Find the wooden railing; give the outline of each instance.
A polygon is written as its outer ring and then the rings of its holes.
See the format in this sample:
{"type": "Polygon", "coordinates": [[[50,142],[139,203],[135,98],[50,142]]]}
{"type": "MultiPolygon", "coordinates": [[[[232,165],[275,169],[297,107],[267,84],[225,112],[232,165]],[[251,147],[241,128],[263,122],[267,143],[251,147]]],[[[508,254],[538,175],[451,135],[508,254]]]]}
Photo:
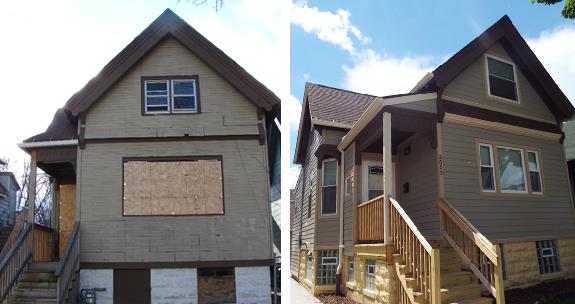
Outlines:
{"type": "Polygon", "coordinates": [[[75,222],[72,232],[68,241],[61,259],[56,268],[55,274],[58,278],[57,290],[58,300],[58,304],[67,303],[72,303],[75,299],[78,289],[78,285],[79,259],[80,241],[79,230],[80,224],[79,222],[75,222]]]}
{"type": "Polygon", "coordinates": [[[371,241],[378,241],[383,242],[384,238],[384,197],[380,196],[364,203],[358,205],[358,241],[362,242],[371,241]]]}
{"type": "Polygon", "coordinates": [[[497,304],[505,304],[503,279],[502,274],[502,263],[500,249],[496,244],[493,244],[488,240],[460,213],[446,199],[441,198],[438,204],[440,208],[441,232],[442,236],[454,249],[465,263],[495,298],[497,304]]]}
{"type": "Polygon", "coordinates": [[[12,247],[20,235],[22,230],[25,226],[28,216],[28,209],[23,207],[16,217],[14,225],[10,234],[4,245],[4,246],[0,252],[0,261],[5,257],[7,253],[12,247]]]}
{"type": "Polygon", "coordinates": [[[52,247],[50,246],[52,235],[52,228],[48,227],[35,223],[34,225],[33,238],[34,242],[33,247],[33,261],[38,261],[42,262],[47,261],[51,261],[51,253],[52,247]]]}
{"type": "Polygon", "coordinates": [[[18,238],[11,247],[2,261],[0,265],[0,303],[3,303],[10,294],[21,274],[31,260],[32,256],[33,240],[32,225],[26,223],[25,226],[18,238]]]}
{"type": "MultiPolygon", "coordinates": [[[[422,293],[423,299],[418,299],[424,303],[441,304],[440,285],[440,250],[433,248],[418,230],[407,214],[402,208],[396,200],[389,198],[391,237],[395,247],[396,253],[400,254],[407,269],[402,272],[408,273],[414,281],[414,286],[413,290],[422,293]]],[[[415,303],[414,294],[407,292],[407,288],[406,284],[402,283],[400,288],[399,295],[403,302],[407,303],[407,297],[411,303],[415,303]]]]}

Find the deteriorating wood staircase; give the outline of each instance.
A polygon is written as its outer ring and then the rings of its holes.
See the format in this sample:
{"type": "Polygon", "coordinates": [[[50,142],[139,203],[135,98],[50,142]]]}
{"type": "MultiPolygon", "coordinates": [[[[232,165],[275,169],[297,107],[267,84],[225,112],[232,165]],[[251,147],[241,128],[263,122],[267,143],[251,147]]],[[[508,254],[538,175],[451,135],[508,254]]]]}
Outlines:
{"type": "Polygon", "coordinates": [[[57,287],[58,277],[54,275],[56,268],[58,262],[32,262],[27,270],[24,271],[13,292],[8,298],[7,303],[10,304],[40,304],[57,303],[57,287]]]}

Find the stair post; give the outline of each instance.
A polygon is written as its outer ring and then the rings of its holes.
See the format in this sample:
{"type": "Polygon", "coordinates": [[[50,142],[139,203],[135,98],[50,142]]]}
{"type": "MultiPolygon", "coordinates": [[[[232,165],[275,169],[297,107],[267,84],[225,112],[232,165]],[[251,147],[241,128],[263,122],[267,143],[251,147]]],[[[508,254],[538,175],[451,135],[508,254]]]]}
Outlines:
{"type": "Polygon", "coordinates": [[[431,252],[431,261],[430,286],[429,287],[431,291],[431,298],[430,300],[431,304],[441,304],[441,288],[440,275],[441,271],[440,264],[440,249],[433,248],[431,252]]]}
{"type": "Polygon", "coordinates": [[[388,245],[392,244],[390,214],[390,199],[392,192],[393,183],[392,182],[393,178],[392,173],[392,156],[391,125],[391,113],[387,112],[383,112],[383,163],[384,173],[383,177],[384,201],[384,244],[388,245]]]}
{"type": "Polygon", "coordinates": [[[494,284],[496,296],[496,304],[505,304],[504,288],[503,277],[503,268],[502,262],[501,249],[498,244],[493,244],[492,249],[496,254],[497,258],[497,265],[494,272],[494,284]]]}

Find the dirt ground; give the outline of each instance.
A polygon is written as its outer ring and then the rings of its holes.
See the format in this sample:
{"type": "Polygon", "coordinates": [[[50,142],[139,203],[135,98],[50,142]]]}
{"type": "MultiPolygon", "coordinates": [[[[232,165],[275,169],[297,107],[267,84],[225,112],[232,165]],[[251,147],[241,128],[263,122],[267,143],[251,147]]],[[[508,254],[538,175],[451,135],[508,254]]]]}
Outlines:
{"type": "Polygon", "coordinates": [[[524,289],[514,289],[505,291],[506,304],[510,304],[570,304],[575,303],[575,279],[568,279],[564,280],[561,280],[546,282],[524,289]]]}
{"type": "Polygon", "coordinates": [[[331,295],[320,295],[322,296],[318,296],[318,299],[322,302],[320,303],[329,304],[357,304],[356,302],[348,298],[339,296],[331,295]]]}

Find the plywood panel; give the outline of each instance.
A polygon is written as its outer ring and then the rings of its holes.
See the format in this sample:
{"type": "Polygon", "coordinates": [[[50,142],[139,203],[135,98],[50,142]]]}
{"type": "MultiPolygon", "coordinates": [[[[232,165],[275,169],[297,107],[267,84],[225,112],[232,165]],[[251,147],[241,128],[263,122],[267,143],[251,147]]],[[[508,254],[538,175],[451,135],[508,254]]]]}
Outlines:
{"type": "Polygon", "coordinates": [[[223,200],[223,188],[222,163],[219,159],[174,161],[129,161],[124,164],[124,215],[183,215],[206,214],[220,214],[224,213],[223,200]]]}
{"type": "Polygon", "coordinates": [[[60,255],[62,255],[73,228],[75,222],[76,204],[76,185],[72,184],[65,185],[60,185],[60,197],[59,206],[60,210],[59,237],[59,251],[60,255]]]}

